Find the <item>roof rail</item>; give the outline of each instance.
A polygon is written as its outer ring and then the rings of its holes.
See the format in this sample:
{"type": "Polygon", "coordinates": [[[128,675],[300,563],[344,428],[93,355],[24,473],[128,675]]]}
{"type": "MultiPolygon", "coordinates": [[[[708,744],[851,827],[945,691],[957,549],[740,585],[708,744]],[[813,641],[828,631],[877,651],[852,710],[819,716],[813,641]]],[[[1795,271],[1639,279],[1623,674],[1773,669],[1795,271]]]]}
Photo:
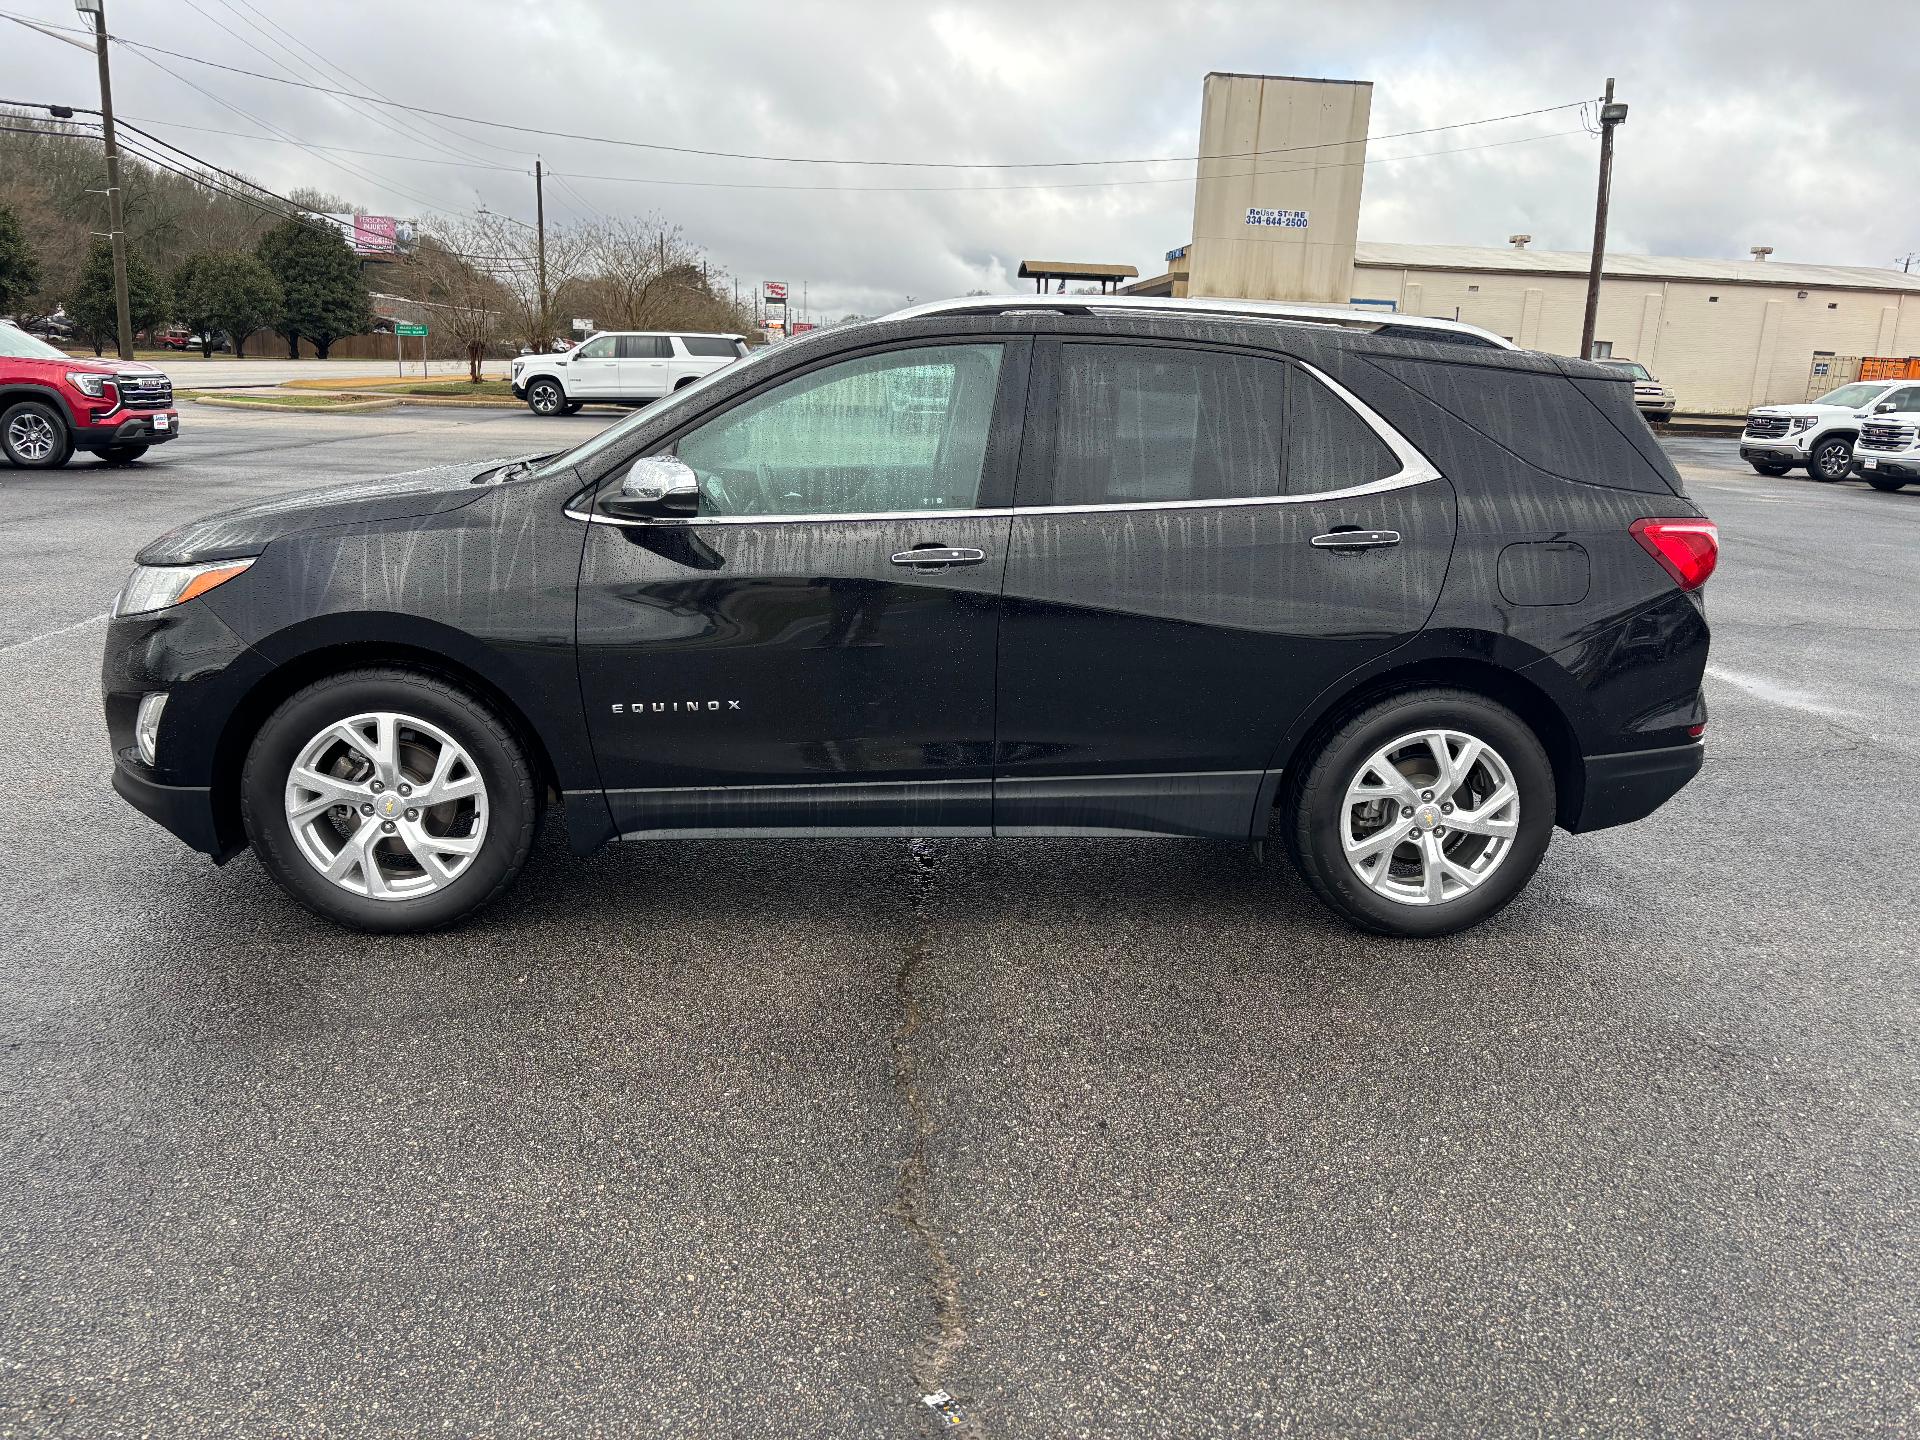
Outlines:
{"type": "Polygon", "coordinates": [[[1403,315],[1392,311],[1276,301],[1201,298],[1180,298],[1109,294],[1035,295],[973,296],[917,304],[880,318],[895,320],[937,315],[996,315],[1029,312],[1085,315],[1135,311],[1139,312],[1229,316],[1337,328],[1513,350],[1519,348],[1504,338],[1477,326],[1454,320],[1403,315]]]}

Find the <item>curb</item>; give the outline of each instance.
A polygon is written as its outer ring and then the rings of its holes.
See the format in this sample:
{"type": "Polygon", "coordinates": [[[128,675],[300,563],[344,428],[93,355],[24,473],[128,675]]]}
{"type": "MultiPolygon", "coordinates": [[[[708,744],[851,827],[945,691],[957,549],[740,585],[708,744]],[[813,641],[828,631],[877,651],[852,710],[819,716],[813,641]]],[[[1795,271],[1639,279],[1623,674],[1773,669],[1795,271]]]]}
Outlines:
{"type": "Polygon", "coordinates": [[[391,408],[399,402],[385,398],[370,399],[329,406],[317,406],[277,403],[272,399],[243,399],[231,397],[196,396],[189,401],[194,404],[241,410],[271,410],[284,413],[321,414],[355,414],[391,408]]]}

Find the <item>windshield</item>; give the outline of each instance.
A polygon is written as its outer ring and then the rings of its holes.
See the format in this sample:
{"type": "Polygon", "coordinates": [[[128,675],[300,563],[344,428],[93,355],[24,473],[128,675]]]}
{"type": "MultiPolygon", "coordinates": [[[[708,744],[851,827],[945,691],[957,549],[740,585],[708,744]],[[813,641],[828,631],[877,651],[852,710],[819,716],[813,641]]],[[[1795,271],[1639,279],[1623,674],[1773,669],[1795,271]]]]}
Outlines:
{"type": "Polygon", "coordinates": [[[1639,362],[1607,360],[1603,362],[1614,368],[1621,369],[1637,380],[1651,381],[1653,377],[1639,362]]]}
{"type": "Polygon", "coordinates": [[[719,367],[688,386],[646,405],[629,416],[599,432],[579,446],[553,456],[531,474],[543,476],[567,469],[583,469],[591,466],[596,457],[615,446],[635,429],[655,419],[667,410],[676,409],[723,378],[737,376],[744,367],[762,364],[777,348],[770,345],[762,347],[747,358],[719,367]]]}
{"type": "Polygon", "coordinates": [[[1879,383],[1854,383],[1839,388],[1821,397],[1813,403],[1853,408],[1864,406],[1872,402],[1885,387],[1879,383]]]}
{"type": "Polygon", "coordinates": [[[16,359],[65,360],[70,358],[63,352],[23,331],[13,324],[0,324],[0,357],[16,359]]]}

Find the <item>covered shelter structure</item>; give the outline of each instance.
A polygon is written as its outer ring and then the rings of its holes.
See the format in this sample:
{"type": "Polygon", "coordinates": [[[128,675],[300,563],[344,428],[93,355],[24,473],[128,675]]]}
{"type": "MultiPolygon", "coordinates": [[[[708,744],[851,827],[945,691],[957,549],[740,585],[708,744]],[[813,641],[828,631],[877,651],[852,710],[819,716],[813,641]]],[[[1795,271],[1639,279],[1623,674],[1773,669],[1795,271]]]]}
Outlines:
{"type": "Polygon", "coordinates": [[[1138,279],[1137,267],[1123,264],[1107,264],[1042,260],[1023,260],[1017,272],[1019,278],[1034,280],[1036,293],[1045,293],[1051,281],[1063,294],[1069,281],[1098,283],[1101,293],[1117,291],[1123,281],[1138,279]]]}

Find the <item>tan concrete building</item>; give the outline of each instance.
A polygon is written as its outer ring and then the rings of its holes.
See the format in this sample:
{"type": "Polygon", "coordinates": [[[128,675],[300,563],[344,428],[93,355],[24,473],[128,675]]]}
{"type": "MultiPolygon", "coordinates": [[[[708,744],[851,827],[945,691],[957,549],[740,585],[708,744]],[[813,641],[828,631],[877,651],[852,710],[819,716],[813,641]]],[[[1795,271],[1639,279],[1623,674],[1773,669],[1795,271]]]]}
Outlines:
{"type": "Polygon", "coordinates": [[[1192,242],[1187,256],[1196,295],[1260,299],[1278,294],[1303,301],[1340,302],[1347,300],[1357,229],[1372,89],[1370,82],[1212,73],[1205,76],[1192,242]]]}
{"type": "MultiPolygon", "coordinates": [[[[1920,276],[1876,268],[1610,254],[1604,265],[1595,336],[1598,353],[1639,361],[1674,392],[1683,413],[1740,413],[1758,403],[1802,401],[1846,378],[1845,362],[1860,356],[1920,355],[1920,276]]],[[[1356,247],[1351,300],[1388,303],[1404,314],[1456,318],[1484,327],[1524,347],[1562,354],[1578,353],[1589,254],[1499,247],[1436,246],[1363,242],[1356,247]]]]}

